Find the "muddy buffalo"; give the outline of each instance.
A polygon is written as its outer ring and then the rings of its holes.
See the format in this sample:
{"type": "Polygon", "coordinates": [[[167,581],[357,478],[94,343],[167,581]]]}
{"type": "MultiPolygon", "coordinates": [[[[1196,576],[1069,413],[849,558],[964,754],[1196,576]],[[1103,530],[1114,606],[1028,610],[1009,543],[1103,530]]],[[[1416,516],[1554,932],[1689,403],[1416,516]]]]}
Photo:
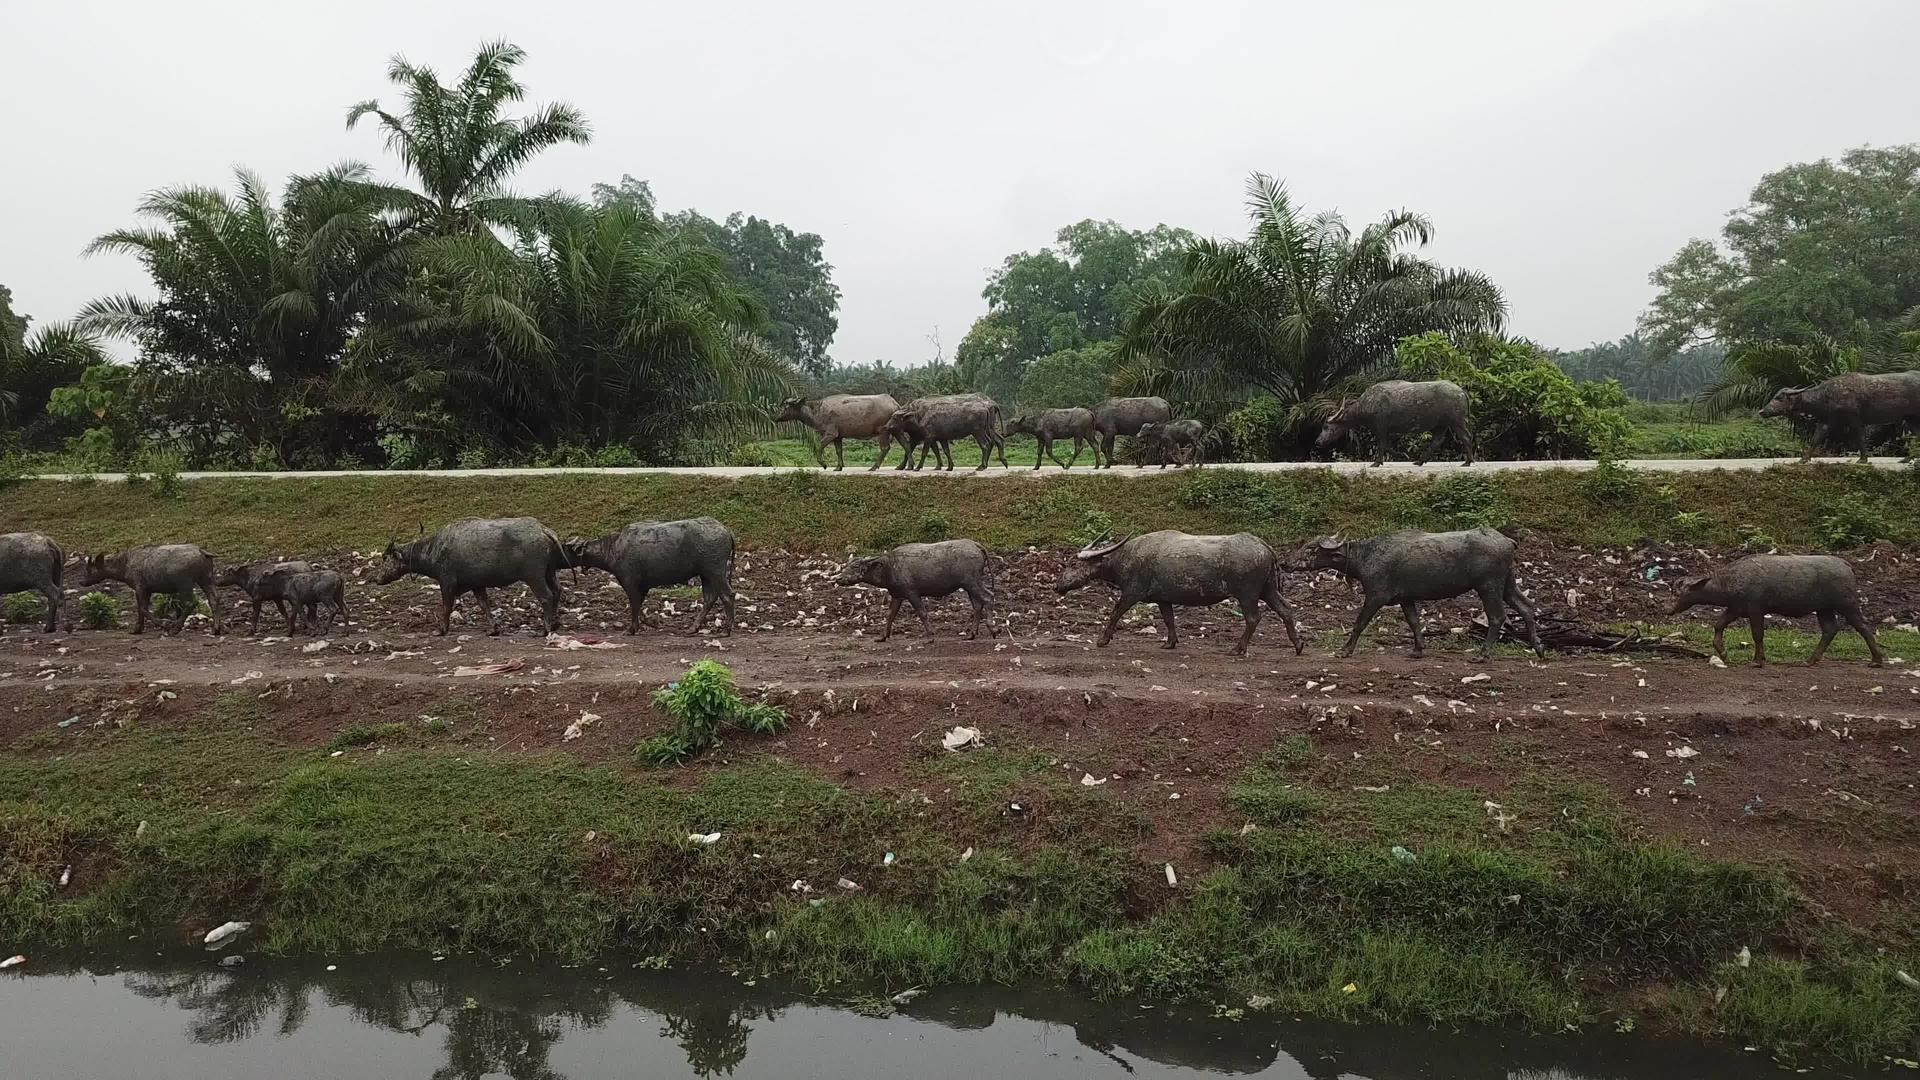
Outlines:
{"type": "Polygon", "coordinates": [[[1099,439],[1098,448],[1105,460],[1103,466],[1097,463],[1096,467],[1112,468],[1115,441],[1117,437],[1136,437],[1144,425],[1151,423],[1164,423],[1171,419],[1171,408],[1163,398],[1155,397],[1106,398],[1092,409],[1095,432],[1099,439]]]}
{"type": "Polygon", "coordinates": [[[432,535],[407,544],[389,543],[377,581],[386,585],[410,573],[434,579],[440,586],[439,635],[448,633],[451,613],[458,596],[472,591],[494,636],[501,632],[485,590],[524,581],[543,608],[545,629],[550,633],[558,630],[561,592],[556,575],[557,569],[572,563],[558,537],[537,519],[524,517],[499,519],[465,519],[448,525],[432,535]]]}
{"type": "Polygon", "coordinates": [[[887,641],[901,605],[910,603],[922,624],[924,634],[933,634],[924,600],[928,597],[944,597],[956,591],[965,591],[972,603],[972,619],[968,638],[976,638],[983,618],[988,620],[990,636],[996,636],[989,617],[992,600],[991,564],[986,549],[974,540],[903,544],[879,556],[853,557],[836,579],[841,586],[871,585],[886,589],[891,599],[880,642],[887,641]]]}
{"type": "Polygon", "coordinates": [[[206,596],[214,636],[224,634],[220,603],[214,582],[214,557],[199,546],[191,544],[144,545],[117,553],[88,555],[84,558],[82,584],[88,586],[111,580],[126,584],[133,590],[135,603],[135,634],[143,633],[151,596],[157,593],[171,595],[177,600],[179,614],[176,630],[183,629],[187,615],[194,607],[193,592],[197,588],[206,596]]]}
{"type": "Polygon", "coordinates": [[[644,620],[643,607],[650,589],[681,585],[698,578],[702,591],[701,605],[691,632],[698,635],[716,602],[723,608],[724,634],[731,635],[734,625],[734,594],[731,581],[736,543],[733,533],[713,517],[702,517],[671,522],[636,522],[597,540],[568,540],[566,552],[577,566],[611,572],[628,599],[630,615],[627,634],[635,634],[644,620]]]}
{"type": "Polygon", "coordinates": [[[996,449],[1003,467],[1009,467],[1004,452],[1004,438],[1000,432],[1001,412],[997,403],[985,395],[971,393],[918,398],[889,417],[887,431],[902,443],[907,456],[896,469],[923,468],[929,452],[935,457],[936,467],[951,471],[954,466],[951,444],[956,439],[972,437],[980,449],[981,461],[975,471],[984,471],[996,449]],[[914,447],[921,449],[918,464],[912,461],[914,447]]]}
{"type": "Polygon", "coordinates": [[[1333,570],[1361,584],[1364,602],[1340,656],[1352,656],[1360,636],[1385,604],[1399,604],[1413,637],[1413,655],[1421,656],[1425,648],[1418,607],[1423,602],[1451,598],[1469,592],[1477,593],[1485,610],[1489,630],[1479,656],[1488,658],[1503,629],[1508,605],[1520,613],[1529,643],[1537,655],[1544,656],[1531,603],[1520,592],[1512,567],[1516,542],[1495,529],[1483,528],[1464,531],[1436,533],[1407,530],[1360,540],[1344,540],[1337,536],[1308,542],[1303,569],[1333,570]]]}
{"type": "Polygon", "coordinates": [[[1753,664],[1765,667],[1764,633],[1765,617],[1770,614],[1793,616],[1817,615],[1822,635],[1808,663],[1816,663],[1823,657],[1844,621],[1864,638],[1875,666],[1885,662],[1871,626],[1860,613],[1854,571],[1843,559],[1826,555],[1753,555],[1738,560],[1718,572],[1682,582],[1670,614],[1677,615],[1696,605],[1724,607],[1713,631],[1713,651],[1724,663],[1726,656],[1723,638],[1725,629],[1743,616],[1748,619],[1754,650],[1753,664]]]}
{"type": "Polygon", "coordinates": [[[313,567],[305,561],[285,561],[235,565],[222,570],[214,581],[217,586],[238,588],[247,595],[252,606],[248,634],[257,634],[260,614],[263,604],[270,601],[287,621],[287,633],[295,632],[295,620],[286,603],[285,586],[288,575],[313,571],[313,567]]]}
{"type": "Polygon", "coordinates": [[[1092,446],[1097,468],[1100,460],[1100,453],[1091,410],[1084,408],[1056,408],[1022,413],[1006,425],[1007,434],[1032,434],[1037,442],[1035,470],[1041,468],[1042,456],[1069,470],[1076,461],[1085,443],[1092,446]],[[1053,442],[1070,438],[1073,443],[1072,456],[1062,463],[1053,450],[1053,442]]]}
{"type": "Polygon", "coordinates": [[[1175,605],[1210,605],[1229,599],[1235,600],[1246,622],[1234,654],[1243,656],[1262,619],[1261,602],[1282,618],[1297,655],[1303,648],[1294,612],[1284,601],[1280,588],[1281,564],[1270,547],[1258,537],[1247,533],[1227,535],[1193,535],[1169,529],[1086,547],[1062,573],[1053,587],[1062,595],[1099,580],[1117,590],[1116,600],[1098,644],[1108,646],[1123,616],[1141,602],[1157,603],[1168,635],[1162,647],[1172,649],[1179,643],[1174,613],[1175,605]]]}
{"type": "Polygon", "coordinates": [[[876,470],[887,455],[892,437],[887,430],[888,421],[900,406],[890,394],[872,395],[833,395],[817,399],[789,398],[782,403],[781,411],[773,418],[776,423],[799,422],[817,432],[816,457],[821,467],[825,468],[824,451],[831,444],[836,454],[835,472],[844,469],[844,451],[841,442],[846,438],[876,438],[879,455],[869,471],[876,470]]]}
{"type": "Polygon", "coordinates": [[[1330,450],[1360,431],[1370,434],[1373,444],[1373,466],[1378,467],[1386,462],[1390,443],[1409,435],[1428,433],[1432,436],[1414,457],[1414,465],[1425,465],[1442,435],[1449,436],[1463,454],[1463,467],[1474,464],[1474,449],[1469,423],[1470,404],[1465,390],[1448,380],[1416,382],[1390,379],[1370,386],[1356,400],[1346,403],[1327,420],[1315,442],[1316,450],[1330,450]]]}
{"type": "Polygon", "coordinates": [[[1845,373],[1811,387],[1782,389],[1758,412],[1761,417],[1799,416],[1813,420],[1815,425],[1801,461],[1807,461],[1835,432],[1853,437],[1861,462],[1868,460],[1868,428],[1896,423],[1904,427],[1920,419],[1920,370],[1881,374],[1845,373]]]}
{"type": "Polygon", "coordinates": [[[299,571],[285,569],[284,565],[269,572],[268,576],[279,579],[277,590],[301,620],[289,629],[296,633],[301,623],[309,634],[329,632],[336,617],[345,625],[349,624],[344,601],[344,580],[339,573],[328,569],[299,571]],[[324,625],[319,623],[318,612],[324,607],[327,613],[324,625]]]}
{"type": "Polygon", "coordinates": [[[1169,463],[1179,464],[1179,452],[1184,447],[1191,451],[1190,465],[1197,467],[1205,463],[1204,444],[1207,429],[1199,420],[1183,419],[1164,423],[1151,423],[1141,426],[1138,436],[1146,451],[1142,464],[1149,459],[1156,461],[1162,469],[1169,463]]]}
{"type": "Polygon", "coordinates": [[[47,602],[46,632],[52,633],[58,630],[58,612],[61,600],[65,555],[57,543],[43,534],[22,532],[0,535],[0,596],[27,591],[39,593],[47,602]]]}

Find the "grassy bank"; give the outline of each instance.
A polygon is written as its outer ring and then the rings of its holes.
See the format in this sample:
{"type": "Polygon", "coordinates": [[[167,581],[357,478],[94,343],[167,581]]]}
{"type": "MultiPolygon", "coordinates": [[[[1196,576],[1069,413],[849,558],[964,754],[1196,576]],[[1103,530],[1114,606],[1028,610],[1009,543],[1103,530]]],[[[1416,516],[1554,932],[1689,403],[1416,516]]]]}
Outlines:
{"type": "Polygon", "coordinates": [[[1338,781],[1339,757],[1293,735],[1231,783],[1230,804],[1251,828],[1224,828],[1206,841],[1215,869],[1186,869],[1176,887],[1126,853],[1146,825],[1098,789],[1064,781],[1043,755],[1012,748],[923,758],[907,791],[852,792],[767,758],[697,774],[582,765],[561,757],[491,754],[466,742],[463,720],[349,736],[332,748],[302,749],[246,732],[264,708],[252,695],[228,694],[187,730],[120,729],[89,750],[53,758],[12,754],[0,762],[0,936],[10,950],[104,943],[132,934],[177,937],[227,919],[254,920],[268,949],[326,953],[401,948],[588,957],[613,951],[758,966],[844,995],[930,983],[1051,977],[1111,992],[1240,1003],[1262,994],[1289,1012],[1450,1022],[1514,1021],[1545,1029],[1635,1021],[1862,1059],[1901,1051],[1920,1031],[1920,996],[1896,984],[1892,970],[1920,961],[1910,941],[1861,941],[1838,929],[1808,936],[1808,911],[1783,878],[1765,869],[1720,863],[1638,837],[1600,791],[1539,781],[1515,786],[1494,809],[1477,793],[1414,782],[1362,793],[1338,781]],[[694,844],[687,834],[716,831],[718,843],[694,844]]]}
{"type": "Polygon", "coordinates": [[[745,547],[826,550],[965,536],[999,549],[1076,544],[1105,530],[1180,528],[1197,532],[1253,531],[1284,545],[1324,531],[1363,535],[1398,527],[1440,528],[1512,523],[1580,544],[1627,544],[1647,539],[1699,543],[1844,547],[1880,537],[1908,543],[1920,538],[1920,480],[1910,473],[1833,465],[1750,472],[1642,476],[1625,471],[1479,474],[1442,466],[1437,480],[1393,480],[1316,471],[1264,474],[1227,470],[1123,478],[1086,474],[1011,477],[993,482],[785,473],[736,480],[670,475],[569,475],[449,479],[406,476],[194,481],[169,496],[150,486],[24,480],[0,495],[0,530],[41,529],[76,551],[159,541],[195,541],[227,557],[374,547],[463,516],[534,515],[564,535],[606,532],[634,520],[712,514],[733,528],[745,547]]]}

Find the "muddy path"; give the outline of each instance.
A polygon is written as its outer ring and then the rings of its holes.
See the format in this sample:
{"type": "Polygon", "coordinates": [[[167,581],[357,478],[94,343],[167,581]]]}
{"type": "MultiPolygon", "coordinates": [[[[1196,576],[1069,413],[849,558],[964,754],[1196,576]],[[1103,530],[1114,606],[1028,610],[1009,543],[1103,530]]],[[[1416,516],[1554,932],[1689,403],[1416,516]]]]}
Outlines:
{"type": "MultiPolygon", "coordinates": [[[[624,636],[624,600],[596,574],[569,590],[563,639],[537,636],[532,602],[518,588],[503,595],[503,636],[479,634],[473,608],[447,638],[431,635],[436,593],[418,580],[351,592],[356,623],[322,638],[286,637],[270,615],[260,636],[86,631],[48,635],[12,627],[0,640],[0,746],[13,753],[60,754],[108,740],[122,727],[231,723],[297,746],[325,746],[346,727],[449,719],[459,749],[487,753],[552,752],[631,768],[630,747],[665,724],[649,705],[650,692],[706,656],[728,663],[745,689],[788,707],[795,725],[778,739],[738,738],[672,778],[688,781],[746,755],[773,753],[841,784],[943,795],[925,767],[949,727],[980,727],[989,746],[1044,754],[1049,778],[1097,781],[1152,826],[1137,843],[1141,859],[1203,866],[1199,840],[1210,829],[1239,826],[1226,787],[1286,734],[1308,733],[1321,753],[1310,783],[1340,793],[1427,780],[1492,798],[1533,777],[1586,782],[1607,791],[1646,831],[1713,855],[1782,865],[1817,902],[1860,922],[1920,898],[1911,852],[1920,837],[1920,794],[1912,750],[1920,748],[1920,656],[1881,669],[1850,661],[1720,669],[1697,659],[1589,653],[1473,661],[1456,634],[1422,660],[1406,656],[1404,629],[1385,620],[1355,658],[1338,659],[1318,640],[1296,658],[1276,621],[1268,621],[1245,659],[1227,653],[1241,623],[1227,607],[1182,612],[1182,647],[1164,651],[1151,609],[1139,609],[1108,649],[1092,645],[1109,600],[1095,591],[1057,598],[1047,586],[1064,555],[1033,551],[1006,556],[1000,590],[1012,632],[965,641],[965,602],[936,602],[933,638],[904,622],[890,643],[877,642],[880,594],[832,585],[833,558],[760,552],[741,556],[737,633],[690,637],[692,589],[656,598],[649,611],[671,627],[624,636]],[[565,737],[584,712],[599,718],[565,737]]],[[[1713,552],[1562,550],[1531,560],[1529,585],[1545,611],[1598,625],[1665,617],[1668,580],[1710,564],[1713,552]]],[[[1858,564],[1872,618],[1908,621],[1916,562],[1889,548],[1858,564]]],[[[1286,590],[1311,635],[1343,630],[1357,599],[1336,581],[1295,576],[1286,590]]],[[[1464,627],[1472,609],[1453,603],[1429,616],[1435,637],[1464,627]]],[[[370,561],[342,554],[328,560],[364,580],[370,561]]],[[[1046,786],[1034,781],[1013,796],[1043,806],[1046,786]]]]}

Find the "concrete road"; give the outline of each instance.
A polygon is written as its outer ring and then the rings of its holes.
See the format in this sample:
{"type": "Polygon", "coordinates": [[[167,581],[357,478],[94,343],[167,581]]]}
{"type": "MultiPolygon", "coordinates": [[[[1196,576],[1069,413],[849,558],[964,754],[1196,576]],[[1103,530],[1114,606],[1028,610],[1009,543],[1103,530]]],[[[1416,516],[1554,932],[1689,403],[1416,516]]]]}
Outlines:
{"type": "MultiPolygon", "coordinates": [[[[397,470],[181,472],[182,480],[234,478],[268,479],[390,476],[452,478],[586,474],[619,475],[683,475],[722,478],[742,478],[797,471],[821,472],[817,467],[791,468],[709,466],[705,467],[569,468],[397,470]]],[[[1257,472],[1277,472],[1328,467],[1341,474],[1367,474],[1389,477],[1432,477],[1466,473],[1489,473],[1561,469],[1586,472],[1597,465],[1593,460],[1529,460],[1525,461],[1482,461],[1466,470],[1456,462],[1436,462],[1420,468],[1408,462],[1393,462],[1374,470],[1365,462],[1284,462],[1209,464],[1204,468],[1237,468],[1257,472]]],[[[1051,475],[1138,477],[1163,475],[1175,469],[1123,467],[1097,470],[1082,466],[1067,471],[1051,464],[1039,469],[994,467],[982,472],[962,468],[953,472],[896,472],[889,465],[871,474],[862,466],[850,466],[843,472],[825,471],[826,476],[881,476],[907,480],[935,475],[965,478],[995,478],[1051,475]]],[[[1797,466],[1798,458],[1770,458],[1762,459],[1660,459],[1628,460],[1620,463],[1639,472],[1755,471],[1778,466],[1797,466]]],[[[1910,467],[1894,457],[1871,458],[1870,466],[1889,470],[1910,467]]],[[[1850,464],[1852,457],[1814,458],[1815,465],[1850,464]]],[[[123,482],[123,473],[98,473],[94,479],[105,482],[123,482]]],[[[50,480],[73,480],[72,474],[47,473],[36,478],[50,480]]]]}

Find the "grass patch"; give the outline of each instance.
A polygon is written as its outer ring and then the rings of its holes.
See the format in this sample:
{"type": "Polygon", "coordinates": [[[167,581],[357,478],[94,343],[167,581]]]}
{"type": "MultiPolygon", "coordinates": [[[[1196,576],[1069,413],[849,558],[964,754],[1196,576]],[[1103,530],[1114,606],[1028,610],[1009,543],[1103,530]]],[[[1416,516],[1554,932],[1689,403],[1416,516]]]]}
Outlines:
{"type": "Polygon", "coordinates": [[[1902,473],[1843,465],[1784,466],[1757,473],[1686,473],[1648,480],[1669,495],[1597,506],[1581,492],[1582,474],[1555,470],[1495,475],[1439,470],[1429,479],[1348,478],[1321,469],[1262,475],[1222,470],[1123,478],[1081,470],[987,483],[938,477],[913,479],[790,472],[732,480],[673,475],[428,478],[399,473],[374,477],[187,481],[178,498],[157,500],[119,484],[75,485],[29,479],[8,490],[9,511],[22,527],[43,530],[73,549],[97,550],[168,541],[197,541],[226,560],[297,551],[377,550],[391,535],[412,535],[419,525],[498,513],[503,506],[540,518],[562,534],[599,535],[634,520],[712,515],[728,523],[745,547],[829,550],[943,534],[972,537],[996,549],[1072,546],[1110,527],[1118,532],[1171,528],[1207,533],[1251,531],[1282,547],[1324,532],[1366,535],[1408,525],[1431,528],[1514,523],[1574,543],[1619,545],[1650,539],[1737,545],[1756,532],[1793,547],[1822,543],[1819,523],[1839,506],[1869,506],[1882,526],[1872,530],[1900,543],[1920,539],[1920,483],[1902,473]],[[902,512],[902,483],[912,483],[912,512],[902,512]]]}
{"type": "MultiPolygon", "coordinates": [[[[1809,659],[1820,637],[1818,629],[1803,629],[1801,624],[1815,624],[1815,619],[1788,620],[1774,615],[1767,620],[1766,645],[1769,662],[1803,662],[1809,659]]],[[[1637,629],[1643,634],[1673,637],[1704,652],[1711,652],[1712,624],[1705,621],[1688,621],[1637,627],[1623,624],[1610,627],[1610,632],[1625,633],[1637,629]]],[[[1920,656],[1920,633],[1898,630],[1885,625],[1874,625],[1875,636],[1886,655],[1912,660],[1920,656]]],[[[1864,640],[1849,627],[1843,627],[1822,660],[1865,661],[1871,659],[1864,640]]],[[[1729,662],[1740,662],[1751,659],[1751,636],[1744,619],[1727,628],[1725,639],[1729,662]]]]}

